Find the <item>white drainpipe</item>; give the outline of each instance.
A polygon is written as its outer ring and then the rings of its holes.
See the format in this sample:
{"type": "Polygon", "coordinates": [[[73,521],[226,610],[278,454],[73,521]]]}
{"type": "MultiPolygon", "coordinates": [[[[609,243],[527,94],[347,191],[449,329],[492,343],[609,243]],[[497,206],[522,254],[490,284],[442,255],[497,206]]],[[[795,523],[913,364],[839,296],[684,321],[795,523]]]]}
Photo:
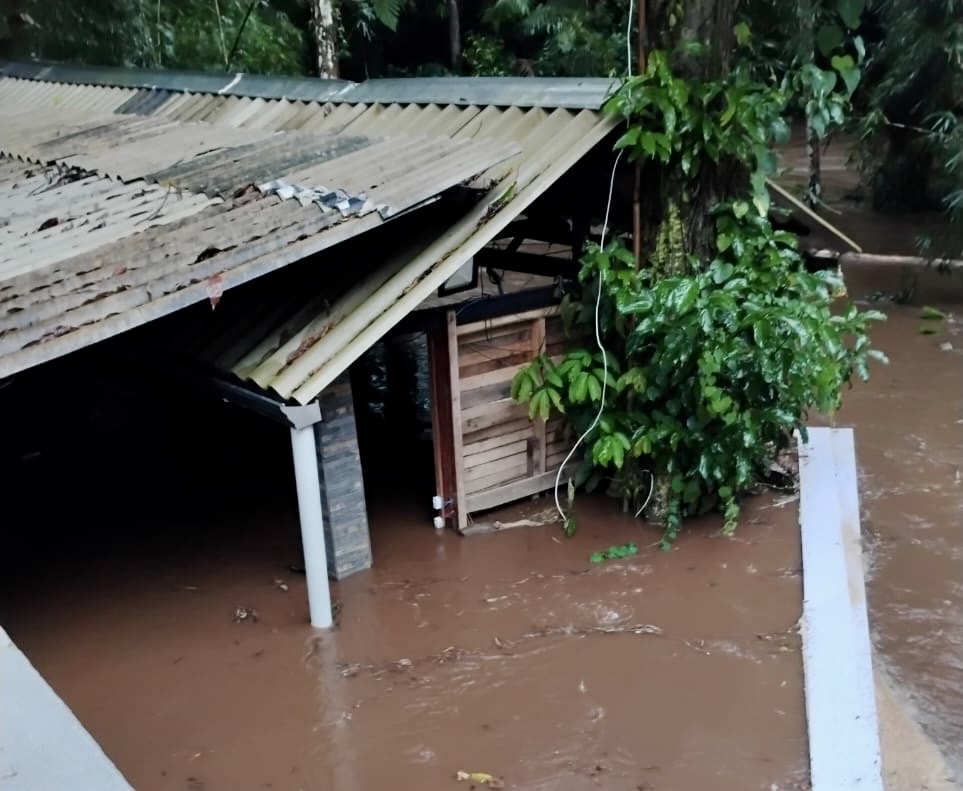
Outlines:
{"type": "Polygon", "coordinates": [[[291,438],[308,595],[310,622],[315,628],[330,628],[333,622],[326,553],[320,484],[318,473],[318,452],[314,425],[321,421],[320,406],[315,402],[305,407],[281,407],[291,423],[291,438]]]}

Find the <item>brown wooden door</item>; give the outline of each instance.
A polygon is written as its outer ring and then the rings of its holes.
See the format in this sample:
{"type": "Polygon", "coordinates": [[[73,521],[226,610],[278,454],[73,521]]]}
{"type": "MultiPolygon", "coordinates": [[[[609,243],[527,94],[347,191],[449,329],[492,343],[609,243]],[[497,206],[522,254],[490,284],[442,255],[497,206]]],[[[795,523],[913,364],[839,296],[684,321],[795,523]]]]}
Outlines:
{"type": "Polygon", "coordinates": [[[512,379],[519,368],[544,351],[555,357],[563,353],[564,337],[556,306],[458,326],[454,311],[449,311],[444,329],[434,334],[431,341],[433,417],[436,481],[440,495],[451,502],[452,523],[460,530],[468,526],[471,515],[554,487],[557,469],[570,447],[559,417],[544,423],[539,419],[529,420],[527,407],[513,402],[510,392],[512,379]]]}

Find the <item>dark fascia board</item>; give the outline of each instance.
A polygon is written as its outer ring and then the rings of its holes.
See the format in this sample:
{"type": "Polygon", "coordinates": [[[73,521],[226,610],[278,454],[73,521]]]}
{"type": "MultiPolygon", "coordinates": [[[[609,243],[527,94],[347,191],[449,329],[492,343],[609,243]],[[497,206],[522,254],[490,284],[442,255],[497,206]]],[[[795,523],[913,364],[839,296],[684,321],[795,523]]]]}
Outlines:
{"type": "Polygon", "coordinates": [[[373,79],[363,83],[302,77],[266,76],[239,73],[223,74],[166,70],[141,70],[61,64],[0,61],[0,75],[15,78],[60,83],[213,94],[242,97],[320,102],[348,103],[473,105],[533,108],[599,109],[618,87],[618,80],[607,78],[477,77],[446,77],[373,79]]]}

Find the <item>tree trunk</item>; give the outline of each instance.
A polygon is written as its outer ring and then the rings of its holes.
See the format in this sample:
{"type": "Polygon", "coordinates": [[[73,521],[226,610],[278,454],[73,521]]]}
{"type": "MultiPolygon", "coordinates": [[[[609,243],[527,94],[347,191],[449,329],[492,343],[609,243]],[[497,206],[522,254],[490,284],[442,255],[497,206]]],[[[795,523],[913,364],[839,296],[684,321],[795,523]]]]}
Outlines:
{"type": "MultiPolygon", "coordinates": [[[[688,256],[692,255],[701,261],[708,261],[715,250],[715,228],[710,212],[716,203],[733,198],[745,175],[737,163],[720,162],[716,164],[707,159],[701,161],[698,182],[694,185],[677,174],[648,165],[641,179],[649,188],[645,226],[655,231],[647,241],[653,265],[666,274],[677,274],[690,268],[688,256]]],[[[672,63],[676,74],[695,81],[722,77],[730,66],[735,45],[734,26],[737,0],[693,0],[680,4],[672,0],[648,0],[646,26],[651,45],[673,54],[672,63]],[[697,56],[679,52],[678,46],[687,40],[703,43],[708,50],[697,56]]]]}
{"type": "MultiPolygon", "coordinates": [[[[821,201],[821,174],[820,151],[821,140],[813,127],[807,113],[806,124],[806,144],[808,168],[808,186],[805,200],[808,205],[815,208],[821,201]]],[[[800,32],[800,61],[805,64],[814,62],[815,48],[814,26],[817,0],[800,0],[797,9],[800,32]]],[[[803,98],[807,103],[810,97],[808,90],[803,98]]]]}
{"type": "Polygon", "coordinates": [[[462,49],[460,16],[458,0],[448,0],[449,42],[450,64],[453,69],[458,67],[461,60],[462,49]]]}
{"type": "Polygon", "coordinates": [[[323,78],[338,79],[337,36],[333,0],[310,0],[311,20],[311,29],[314,39],[317,61],[317,76],[323,78]]]}

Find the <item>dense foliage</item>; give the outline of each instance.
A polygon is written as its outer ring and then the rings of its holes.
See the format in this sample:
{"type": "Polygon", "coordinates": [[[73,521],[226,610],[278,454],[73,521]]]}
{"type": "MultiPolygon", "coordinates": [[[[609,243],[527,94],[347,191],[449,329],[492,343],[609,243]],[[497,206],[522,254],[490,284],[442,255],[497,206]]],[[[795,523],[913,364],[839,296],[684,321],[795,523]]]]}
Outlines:
{"type": "Polygon", "coordinates": [[[861,129],[876,205],[885,208],[942,208],[949,212],[956,231],[954,248],[933,252],[963,257],[963,0],[933,0],[923,3],[900,0],[876,0],[876,38],[867,87],[861,103],[861,129]]]}
{"type": "Polygon", "coordinates": [[[105,0],[83,3],[60,0],[14,0],[15,11],[0,19],[0,53],[8,57],[145,68],[175,68],[213,71],[244,70],[259,73],[304,73],[307,66],[307,38],[281,4],[247,0],[105,0]]]}
{"type": "Polygon", "coordinates": [[[619,242],[591,250],[584,258],[579,279],[583,288],[566,297],[567,308],[582,337],[594,335],[595,303],[599,300],[600,334],[607,354],[583,346],[569,351],[558,364],[543,355],[518,373],[513,383],[513,396],[530,405],[531,416],[546,419],[555,411],[564,413],[578,433],[586,432],[587,454],[576,480],[592,487],[608,476],[634,511],[646,497],[654,479],[660,490],[654,519],[666,525],[665,541],[675,538],[682,517],[721,507],[727,530],[734,529],[739,511],[737,498],[758,482],[778,453],[790,446],[795,429],[805,433],[805,418],[811,408],[828,414],[839,407],[842,389],[855,376],[866,378],[869,358],[885,359],[868,345],[867,324],[883,316],[849,307],[840,313],[830,311],[831,297],[841,284],[832,273],[807,273],[791,235],[773,230],[767,218],[758,215],[744,202],[720,208],[716,218],[718,252],[695,273],[660,276],[652,268],[637,270],[632,254],[619,242]]]}
{"type": "MultiPolygon", "coordinates": [[[[807,411],[832,412],[839,407],[842,390],[854,376],[866,377],[868,359],[883,356],[868,345],[867,324],[882,315],[849,307],[841,313],[831,311],[831,298],[841,285],[833,274],[807,272],[792,235],[772,229],[766,178],[776,167],[770,145],[789,134],[785,115],[795,80],[787,74],[780,89],[761,82],[740,65],[714,78],[682,78],[672,69],[668,55],[655,51],[644,73],[626,81],[607,109],[625,117],[629,126],[616,145],[644,165],[658,165],[661,181],[675,184],[643,267],[618,239],[603,249],[593,247],[583,259],[577,288],[566,296],[562,307],[581,337],[594,336],[605,352],[576,347],[557,363],[543,354],[513,380],[513,397],[530,405],[530,414],[546,419],[555,411],[566,414],[588,445],[579,480],[592,484],[607,474],[633,509],[654,489],[655,519],[666,526],[666,542],[676,536],[682,517],[720,507],[730,531],[736,523],[739,496],[752,487],[779,453],[789,447],[795,429],[804,432],[807,411]],[[694,194],[704,188],[703,170],[723,173],[740,198],[716,203],[707,219],[690,210],[694,194]],[[692,227],[705,224],[709,231],[692,234],[692,227]]],[[[802,66],[848,96],[845,69],[823,72],[811,63],[802,66]]]]}

